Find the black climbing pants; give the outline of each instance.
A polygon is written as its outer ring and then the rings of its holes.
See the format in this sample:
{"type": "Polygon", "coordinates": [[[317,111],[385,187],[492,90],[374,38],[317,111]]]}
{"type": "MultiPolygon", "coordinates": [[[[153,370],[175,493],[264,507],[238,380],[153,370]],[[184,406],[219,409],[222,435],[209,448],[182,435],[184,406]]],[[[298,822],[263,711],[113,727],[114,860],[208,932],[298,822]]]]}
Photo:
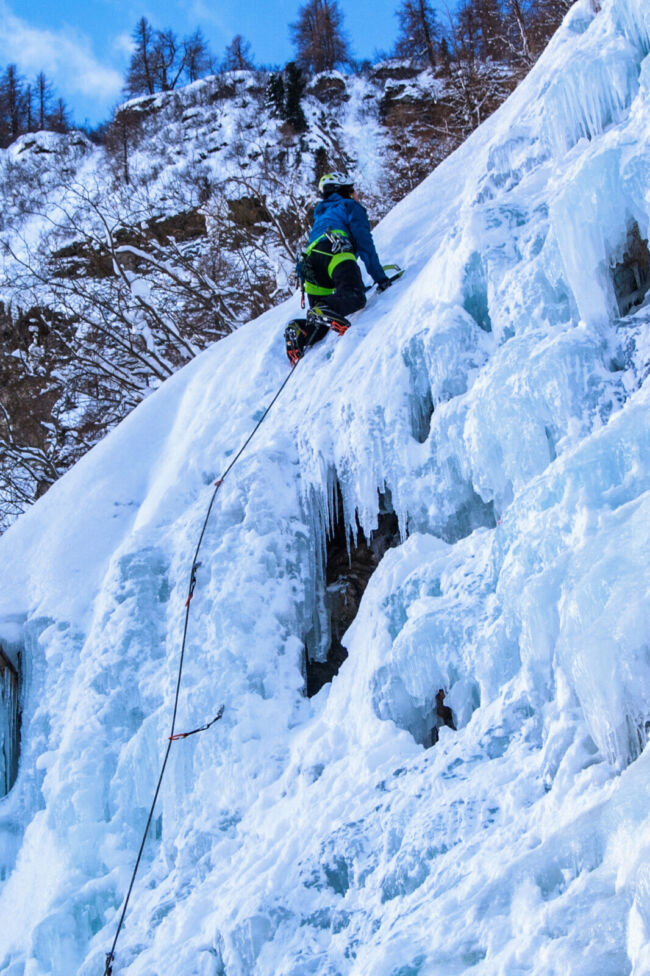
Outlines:
{"type": "MultiPolygon", "coordinates": [[[[341,315],[346,316],[363,308],[366,303],[366,296],[360,269],[356,260],[345,260],[335,268],[330,279],[335,289],[334,293],[327,295],[308,295],[310,308],[316,305],[324,306],[341,315]]],[[[314,254],[309,257],[315,263],[319,256],[314,254]]]]}

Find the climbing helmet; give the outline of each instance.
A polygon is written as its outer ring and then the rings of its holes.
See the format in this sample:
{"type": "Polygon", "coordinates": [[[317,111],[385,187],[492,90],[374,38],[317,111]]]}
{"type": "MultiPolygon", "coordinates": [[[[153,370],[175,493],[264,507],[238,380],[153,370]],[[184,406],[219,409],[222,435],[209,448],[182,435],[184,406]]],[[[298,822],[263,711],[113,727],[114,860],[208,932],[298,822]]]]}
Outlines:
{"type": "Polygon", "coordinates": [[[343,188],[352,188],[354,185],[354,180],[348,175],[339,171],[325,174],[319,179],[318,189],[322,196],[324,197],[343,188]]]}

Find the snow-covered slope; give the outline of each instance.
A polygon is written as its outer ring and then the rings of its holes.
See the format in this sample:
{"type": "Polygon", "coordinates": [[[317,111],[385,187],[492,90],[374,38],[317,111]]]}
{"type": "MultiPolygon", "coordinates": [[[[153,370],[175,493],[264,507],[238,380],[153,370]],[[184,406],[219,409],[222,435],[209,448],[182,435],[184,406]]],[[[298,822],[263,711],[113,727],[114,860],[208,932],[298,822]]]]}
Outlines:
{"type": "MultiPolygon", "coordinates": [[[[177,369],[214,341],[292,295],[296,251],[306,238],[315,199],[315,179],[327,168],[353,171],[373,224],[459,144],[464,129],[457,113],[458,88],[444,72],[418,71],[403,60],[377,63],[347,76],[327,71],[310,78],[296,115],[296,91],[283,90],[282,76],[268,71],[230,71],[211,76],[177,90],[132,100],[120,106],[99,147],[80,134],[28,133],[0,152],[0,397],[11,446],[0,451],[0,534],[44,490],[177,369]],[[436,131],[429,120],[435,108],[436,131]]],[[[480,66],[475,84],[497,72],[500,84],[491,87],[482,111],[502,100],[514,81],[513,66],[480,66]]]]}
{"type": "MultiPolygon", "coordinates": [[[[186,976],[398,976],[472,974],[615,976],[650,973],[649,758],[644,749],[650,712],[650,414],[648,302],[621,318],[620,309],[644,296],[650,212],[650,14],[644,0],[606,0],[599,14],[581,0],[531,75],[499,112],[382,222],[376,234],[381,255],[408,267],[408,274],[358,315],[351,331],[310,351],[218,496],[204,539],[191,618],[178,727],[196,727],[225,705],[223,720],[205,733],[174,744],[155,823],[118,947],[115,973],[186,976]],[[312,699],[304,697],[304,648],[321,655],[327,644],[322,553],[335,482],[339,481],[347,520],[370,534],[389,498],[401,524],[402,544],[387,552],[373,575],[344,643],[350,653],[338,676],[312,699]],[[438,689],[445,688],[458,730],[444,729],[430,748],[438,689]]],[[[286,376],[281,326],[298,307],[294,300],[240,329],[170,379],[60,481],[1,539],[0,643],[23,670],[22,744],[18,780],[0,804],[0,972],[3,976],[100,973],[114,933],[168,735],[190,562],[214,483],[286,376]]]]}

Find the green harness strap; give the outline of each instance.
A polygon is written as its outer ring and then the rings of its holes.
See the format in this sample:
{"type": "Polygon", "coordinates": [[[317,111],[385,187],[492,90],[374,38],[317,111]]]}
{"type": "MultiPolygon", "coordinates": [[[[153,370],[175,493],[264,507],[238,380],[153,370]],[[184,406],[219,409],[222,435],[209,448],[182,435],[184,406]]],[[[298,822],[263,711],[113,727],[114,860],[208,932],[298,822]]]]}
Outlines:
{"type": "Polygon", "coordinates": [[[304,285],[304,292],[310,295],[321,296],[333,294],[336,288],[326,288],[311,283],[305,280],[304,285]]]}
{"type": "MultiPolygon", "coordinates": [[[[312,253],[317,253],[331,258],[328,265],[327,274],[331,279],[333,271],[344,261],[349,260],[357,261],[354,253],[350,251],[345,251],[334,254],[320,250],[316,246],[319,242],[328,236],[327,234],[322,234],[306,248],[304,253],[308,256],[312,253]]],[[[313,295],[325,295],[334,294],[335,288],[331,287],[325,287],[317,285],[305,280],[304,285],[305,293],[313,295]]],[[[348,237],[347,233],[341,230],[333,230],[328,233],[346,237],[348,237]]]]}
{"type": "Polygon", "coordinates": [[[347,260],[351,260],[356,261],[356,257],[353,252],[341,252],[334,255],[328,265],[328,275],[331,277],[334,270],[343,262],[347,260]]]}

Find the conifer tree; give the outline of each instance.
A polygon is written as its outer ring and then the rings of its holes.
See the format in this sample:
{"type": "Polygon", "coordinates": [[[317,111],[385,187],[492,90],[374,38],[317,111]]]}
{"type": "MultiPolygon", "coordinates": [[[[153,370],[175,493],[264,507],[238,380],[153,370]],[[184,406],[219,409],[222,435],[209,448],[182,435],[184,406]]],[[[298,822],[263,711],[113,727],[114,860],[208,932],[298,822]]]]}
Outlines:
{"type": "Polygon", "coordinates": [[[67,107],[63,99],[59,98],[54,108],[50,108],[53,95],[52,89],[43,72],[39,73],[34,82],[25,83],[24,79],[19,75],[15,64],[10,64],[0,76],[0,146],[7,146],[23,134],[31,131],[47,129],[62,132],[69,131],[71,124],[67,107]]]}
{"type": "Polygon", "coordinates": [[[296,132],[304,132],[308,128],[306,119],[301,104],[301,100],[306,84],[301,68],[294,62],[289,62],[285,69],[285,98],[284,119],[291,124],[296,132]]]}
{"type": "Polygon", "coordinates": [[[300,8],[297,21],[290,26],[291,34],[296,51],[296,61],[304,68],[318,72],[329,70],[350,60],[348,43],[342,28],[343,17],[336,0],[309,0],[300,8]]]}
{"type": "Polygon", "coordinates": [[[285,105],[285,90],[283,78],[281,73],[275,72],[269,76],[266,88],[266,100],[267,104],[270,108],[272,115],[278,118],[283,117],[285,105]]]}

